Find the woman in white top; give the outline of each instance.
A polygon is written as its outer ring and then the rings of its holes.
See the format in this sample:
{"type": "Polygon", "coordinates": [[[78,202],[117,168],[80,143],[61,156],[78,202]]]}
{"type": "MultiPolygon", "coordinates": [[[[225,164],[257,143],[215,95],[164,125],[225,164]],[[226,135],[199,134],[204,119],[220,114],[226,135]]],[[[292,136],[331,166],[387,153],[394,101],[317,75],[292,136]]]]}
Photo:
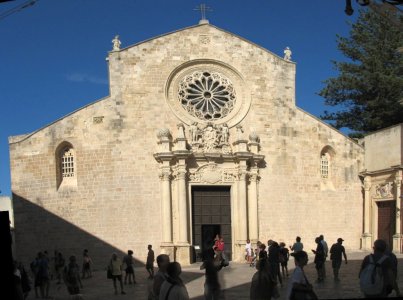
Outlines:
{"type": "Polygon", "coordinates": [[[245,247],[245,258],[249,264],[250,262],[251,264],[252,258],[252,247],[251,243],[249,239],[247,239],[245,247]]]}
{"type": "Polygon", "coordinates": [[[295,259],[295,263],[296,267],[293,273],[288,282],[287,292],[286,299],[291,299],[292,292],[300,293],[309,294],[310,299],[317,299],[317,297],[313,290],[312,286],[309,282],[306,277],[303,269],[306,264],[307,266],[308,258],[308,254],[304,251],[299,251],[291,254],[295,259]]]}

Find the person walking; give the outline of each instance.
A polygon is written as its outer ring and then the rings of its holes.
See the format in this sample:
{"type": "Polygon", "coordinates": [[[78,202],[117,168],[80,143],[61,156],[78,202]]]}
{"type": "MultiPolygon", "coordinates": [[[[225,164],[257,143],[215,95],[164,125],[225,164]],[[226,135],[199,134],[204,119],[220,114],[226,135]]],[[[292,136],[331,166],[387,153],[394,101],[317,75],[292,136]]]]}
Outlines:
{"type": "Polygon", "coordinates": [[[326,260],[328,255],[328,251],[329,251],[327,243],[324,239],[324,236],[321,234],[319,237],[324,250],[324,260],[322,272],[323,272],[323,278],[326,278],[326,260]]]}
{"type": "Polygon", "coordinates": [[[289,276],[288,269],[289,254],[289,250],[285,247],[287,245],[283,242],[281,242],[280,245],[280,254],[279,259],[280,261],[282,274],[283,278],[285,278],[289,276]]]}
{"type": "Polygon", "coordinates": [[[108,267],[111,273],[112,277],[115,294],[116,296],[118,293],[117,288],[116,281],[119,281],[120,284],[121,294],[126,294],[124,291],[123,287],[122,278],[122,262],[118,257],[116,253],[113,253],[110,261],[108,267]]]}
{"type": "Polygon", "coordinates": [[[65,265],[65,260],[61,252],[57,252],[55,260],[55,273],[57,281],[56,285],[57,284],[61,284],[62,277],[62,273],[64,269],[65,265]]]}
{"type": "Polygon", "coordinates": [[[181,265],[177,262],[170,262],[167,267],[167,276],[166,280],[162,284],[159,296],[159,300],[189,300],[189,296],[186,288],[180,276],[181,272],[181,265]]]}
{"type": "Polygon", "coordinates": [[[383,240],[379,239],[374,242],[373,250],[374,248],[374,253],[366,256],[362,263],[359,274],[361,290],[366,298],[386,298],[393,290],[397,291],[399,290],[396,283],[396,279],[393,270],[393,263],[389,256],[385,254],[387,247],[387,243],[383,240]],[[380,269],[376,266],[380,264],[380,269]]]}
{"type": "Polygon", "coordinates": [[[83,262],[82,275],[82,279],[88,278],[92,277],[92,260],[87,249],[84,249],[83,254],[83,262]]]}
{"type": "Polygon", "coordinates": [[[37,279],[40,285],[40,290],[41,296],[44,300],[45,299],[49,298],[50,280],[49,260],[45,254],[41,252],[39,252],[39,259],[38,264],[37,279]]]}
{"type": "Polygon", "coordinates": [[[309,282],[304,272],[304,268],[308,262],[308,254],[304,251],[298,251],[291,254],[295,259],[295,268],[288,282],[286,298],[284,298],[288,300],[297,299],[318,299],[314,291],[312,286],[309,282]]]}
{"type": "Polygon", "coordinates": [[[295,252],[302,251],[303,249],[303,243],[301,241],[301,237],[297,236],[296,238],[296,242],[291,246],[290,247],[291,251],[295,252]]]}
{"type": "Polygon", "coordinates": [[[269,240],[268,243],[270,245],[268,253],[269,271],[272,275],[274,280],[277,282],[277,277],[281,287],[283,286],[282,277],[280,274],[280,248],[279,244],[275,241],[269,240]]]}
{"type": "MultiPolygon", "coordinates": [[[[385,255],[386,255],[391,259],[392,263],[392,269],[395,281],[398,281],[397,280],[398,272],[398,261],[396,255],[391,251],[389,247],[386,248],[385,255]]],[[[397,282],[396,282],[395,287],[396,296],[399,297],[401,297],[400,290],[398,286],[397,282]]]]}
{"type": "Polygon", "coordinates": [[[245,247],[245,260],[246,260],[248,264],[250,264],[252,260],[252,247],[251,243],[249,239],[247,239],[245,247]]]}
{"type": "Polygon", "coordinates": [[[132,284],[132,280],[134,285],[135,284],[136,284],[135,278],[134,267],[134,263],[133,252],[132,250],[128,250],[128,254],[124,256],[123,261],[124,264],[126,265],[124,282],[125,286],[127,283],[127,279],[129,279],[129,284],[132,284]]]}
{"type": "Polygon", "coordinates": [[[167,268],[170,262],[169,256],[165,254],[162,254],[158,255],[156,260],[158,268],[158,270],[155,275],[153,279],[152,290],[149,296],[149,300],[150,299],[158,300],[159,298],[161,287],[163,283],[166,279],[168,275],[167,274],[167,268]]]}
{"type": "Polygon", "coordinates": [[[324,251],[323,246],[319,237],[317,237],[315,238],[315,242],[317,245],[316,250],[311,249],[313,250],[312,251],[315,255],[314,264],[315,262],[315,267],[317,271],[318,277],[317,281],[318,283],[323,282],[324,278],[323,273],[324,255],[324,251]]]}
{"type": "Polygon", "coordinates": [[[338,238],[336,243],[331,246],[330,253],[330,259],[332,262],[332,266],[334,278],[335,281],[340,281],[339,276],[339,270],[341,266],[342,262],[342,256],[343,254],[345,260],[345,264],[347,264],[347,258],[344,246],[343,247],[342,243],[344,240],[342,238],[338,238]]]}
{"type": "Polygon", "coordinates": [[[63,272],[63,279],[67,287],[69,295],[75,295],[80,294],[80,288],[83,288],[80,277],[80,272],[79,267],[76,261],[76,257],[73,255],[74,256],[70,256],[68,265],[65,266],[63,272]]]}
{"type": "Polygon", "coordinates": [[[252,278],[250,290],[250,300],[262,300],[271,299],[274,295],[275,283],[270,275],[270,269],[269,264],[267,259],[262,259],[256,264],[257,271],[252,278]]]}
{"type": "Polygon", "coordinates": [[[147,278],[152,279],[154,276],[154,263],[155,259],[154,252],[152,249],[152,245],[148,245],[148,251],[146,263],[146,269],[149,274],[149,277],[147,278]]]}
{"type": "Polygon", "coordinates": [[[205,261],[204,261],[202,266],[200,267],[201,269],[205,268],[205,273],[204,294],[205,300],[218,300],[220,296],[221,290],[221,286],[219,282],[218,276],[218,272],[221,268],[215,265],[213,260],[209,259],[205,261]]]}

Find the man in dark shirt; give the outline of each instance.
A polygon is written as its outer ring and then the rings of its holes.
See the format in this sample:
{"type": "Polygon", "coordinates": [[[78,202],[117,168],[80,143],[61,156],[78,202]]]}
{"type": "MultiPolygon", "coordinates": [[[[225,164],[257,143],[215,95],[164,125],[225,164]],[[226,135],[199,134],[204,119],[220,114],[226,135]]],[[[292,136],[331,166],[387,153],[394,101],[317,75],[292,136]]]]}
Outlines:
{"type": "Polygon", "coordinates": [[[317,282],[322,282],[324,279],[323,267],[325,260],[325,254],[323,246],[319,237],[318,236],[315,240],[315,242],[317,245],[316,251],[312,249],[312,251],[315,255],[314,261],[318,276],[317,282]]]}
{"type": "Polygon", "coordinates": [[[280,253],[280,247],[278,243],[274,241],[270,240],[268,242],[269,247],[268,258],[270,272],[275,280],[279,280],[281,286],[283,286],[281,274],[280,276],[280,259],[279,261],[280,253]]]}
{"type": "MultiPolygon", "coordinates": [[[[385,298],[391,293],[393,289],[398,290],[395,277],[393,271],[393,261],[388,257],[382,261],[380,265],[382,270],[384,284],[383,285],[383,291],[378,295],[371,295],[371,297],[377,296],[375,297],[385,298]]],[[[370,257],[372,254],[373,260],[376,264],[385,254],[387,247],[386,241],[380,239],[375,241],[373,247],[374,253],[366,256],[363,261],[361,266],[360,273],[361,276],[361,273],[370,262],[370,257]]],[[[363,295],[366,296],[368,295],[363,295]]]]}
{"type": "Polygon", "coordinates": [[[344,246],[342,246],[342,242],[345,241],[341,238],[337,238],[337,243],[333,244],[330,250],[330,258],[332,262],[332,266],[333,270],[334,278],[335,281],[339,281],[339,270],[341,266],[342,260],[342,254],[344,257],[346,265],[347,263],[347,257],[346,255],[344,246]]]}

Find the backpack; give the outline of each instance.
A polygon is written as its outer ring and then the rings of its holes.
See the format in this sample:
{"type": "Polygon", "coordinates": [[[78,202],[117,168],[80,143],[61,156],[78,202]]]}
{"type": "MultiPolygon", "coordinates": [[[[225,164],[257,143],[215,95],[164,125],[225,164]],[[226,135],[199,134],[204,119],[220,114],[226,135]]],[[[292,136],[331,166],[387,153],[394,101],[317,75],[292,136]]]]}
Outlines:
{"type": "Polygon", "coordinates": [[[384,278],[382,270],[381,265],[388,257],[384,254],[376,263],[374,260],[373,255],[369,255],[369,262],[365,268],[361,271],[360,276],[360,286],[361,290],[366,296],[370,296],[381,295],[384,290],[384,278]]]}

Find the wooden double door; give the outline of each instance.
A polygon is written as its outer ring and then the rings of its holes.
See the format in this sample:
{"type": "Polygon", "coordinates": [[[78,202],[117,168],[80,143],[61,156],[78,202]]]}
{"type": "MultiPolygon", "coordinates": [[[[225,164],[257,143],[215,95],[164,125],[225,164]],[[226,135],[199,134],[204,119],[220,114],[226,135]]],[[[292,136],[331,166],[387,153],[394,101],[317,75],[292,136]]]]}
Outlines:
{"type": "Polygon", "coordinates": [[[389,201],[381,201],[377,202],[378,210],[378,239],[382,239],[386,241],[391,249],[393,246],[393,236],[396,232],[395,228],[396,224],[395,219],[396,221],[396,202],[393,200],[389,201]]]}
{"type": "Polygon", "coordinates": [[[225,245],[225,252],[230,260],[232,257],[232,245],[231,222],[231,210],[230,187],[224,186],[194,186],[192,189],[192,222],[193,244],[195,249],[199,249],[200,255],[195,256],[193,261],[201,259],[201,254],[209,250],[214,244],[214,239],[217,234],[222,235],[225,245]]]}

